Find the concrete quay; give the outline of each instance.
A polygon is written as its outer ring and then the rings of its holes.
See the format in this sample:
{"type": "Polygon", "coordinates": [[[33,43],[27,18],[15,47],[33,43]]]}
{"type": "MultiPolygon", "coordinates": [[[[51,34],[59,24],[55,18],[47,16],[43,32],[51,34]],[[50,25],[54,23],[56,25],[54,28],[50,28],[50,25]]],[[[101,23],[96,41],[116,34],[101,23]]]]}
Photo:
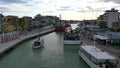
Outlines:
{"type": "Polygon", "coordinates": [[[43,31],[38,32],[40,31],[37,32],[33,32],[29,33],[19,36],[19,38],[14,40],[2,43],[0,43],[0,57],[3,53],[4,54],[13,48],[18,44],[22,42],[31,38],[36,37],[40,35],[43,35],[54,31],[54,28],[50,29],[47,29],[43,31]]]}

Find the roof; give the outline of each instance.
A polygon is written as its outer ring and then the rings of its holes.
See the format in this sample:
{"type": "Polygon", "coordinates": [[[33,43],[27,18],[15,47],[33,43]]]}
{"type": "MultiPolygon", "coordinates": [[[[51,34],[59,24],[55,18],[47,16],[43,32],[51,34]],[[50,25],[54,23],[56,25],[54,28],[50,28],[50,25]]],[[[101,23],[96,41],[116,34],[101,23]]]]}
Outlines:
{"type": "Polygon", "coordinates": [[[106,60],[107,59],[112,59],[110,60],[114,59],[113,60],[117,59],[106,52],[101,51],[101,50],[96,47],[92,46],[80,46],[83,50],[84,48],[84,50],[95,58],[99,60],[100,59],[106,60]]]}
{"type": "Polygon", "coordinates": [[[88,31],[90,32],[88,33],[97,34],[102,32],[103,33],[105,31],[98,29],[93,29],[88,31]]]}
{"type": "Polygon", "coordinates": [[[114,35],[110,36],[110,39],[115,40],[120,40],[120,36],[114,36],[116,35],[112,36],[114,35]]]}

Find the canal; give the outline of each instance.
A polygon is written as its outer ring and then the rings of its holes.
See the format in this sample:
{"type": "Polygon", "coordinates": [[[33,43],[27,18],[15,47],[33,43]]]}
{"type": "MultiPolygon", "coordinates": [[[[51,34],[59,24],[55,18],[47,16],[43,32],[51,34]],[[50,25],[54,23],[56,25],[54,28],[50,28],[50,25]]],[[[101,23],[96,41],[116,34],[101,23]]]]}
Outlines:
{"type": "Polygon", "coordinates": [[[89,68],[87,64],[78,56],[78,50],[79,50],[78,46],[71,46],[63,45],[63,33],[58,33],[54,32],[43,36],[40,37],[43,38],[45,40],[45,44],[44,47],[43,47],[39,49],[32,49],[32,45],[33,43],[36,39],[36,38],[28,40],[20,44],[18,44],[18,47],[17,47],[4,56],[5,57],[0,58],[0,68],[89,68]]]}

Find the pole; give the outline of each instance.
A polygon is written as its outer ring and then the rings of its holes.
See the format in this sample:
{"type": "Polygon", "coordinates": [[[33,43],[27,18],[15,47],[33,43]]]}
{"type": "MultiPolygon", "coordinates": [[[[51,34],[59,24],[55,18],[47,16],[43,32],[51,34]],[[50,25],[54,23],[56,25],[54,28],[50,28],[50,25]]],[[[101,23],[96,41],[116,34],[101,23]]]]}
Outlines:
{"type": "Polygon", "coordinates": [[[95,44],[96,42],[95,43],[96,39],[95,36],[93,39],[94,39],[94,46],[95,48],[95,44]]]}

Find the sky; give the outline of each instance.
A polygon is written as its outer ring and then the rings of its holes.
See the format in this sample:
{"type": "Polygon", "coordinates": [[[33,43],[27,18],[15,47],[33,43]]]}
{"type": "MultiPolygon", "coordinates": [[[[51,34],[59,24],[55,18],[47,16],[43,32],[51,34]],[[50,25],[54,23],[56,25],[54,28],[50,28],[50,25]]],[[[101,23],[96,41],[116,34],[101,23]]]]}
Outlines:
{"type": "Polygon", "coordinates": [[[0,0],[0,12],[4,14],[2,15],[13,15],[21,17],[24,16],[29,16],[33,17],[38,14],[40,14],[44,16],[45,15],[59,16],[61,13],[61,19],[68,20],[77,20],[92,19],[96,19],[99,15],[103,14],[105,10],[110,10],[112,8],[116,8],[114,9],[120,10],[120,0],[0,0]]]}

